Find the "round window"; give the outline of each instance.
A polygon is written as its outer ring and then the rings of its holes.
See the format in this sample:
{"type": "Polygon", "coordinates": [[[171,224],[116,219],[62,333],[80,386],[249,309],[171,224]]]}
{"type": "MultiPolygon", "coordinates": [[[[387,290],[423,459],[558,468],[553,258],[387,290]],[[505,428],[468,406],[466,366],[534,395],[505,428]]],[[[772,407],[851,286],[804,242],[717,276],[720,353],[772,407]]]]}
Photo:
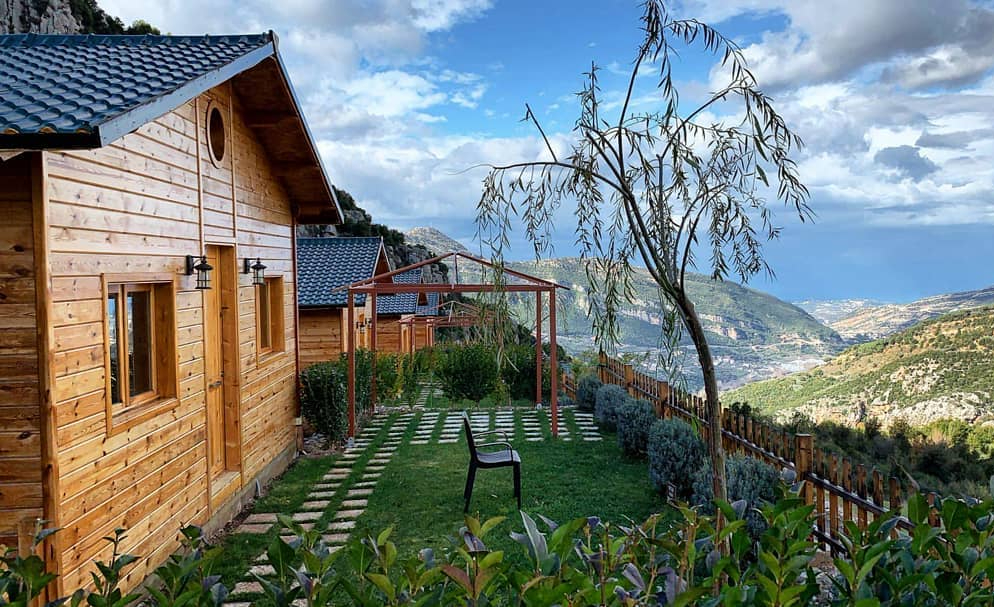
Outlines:
{"type": "Polygon", "coordinates": [[[207,131],[209,148],[212,158],[215,163],[220,163],[223,159],[225,154],[226,140],[225,126],[223,115],[219,108],[213,105],[208,109],[207,131]]]}

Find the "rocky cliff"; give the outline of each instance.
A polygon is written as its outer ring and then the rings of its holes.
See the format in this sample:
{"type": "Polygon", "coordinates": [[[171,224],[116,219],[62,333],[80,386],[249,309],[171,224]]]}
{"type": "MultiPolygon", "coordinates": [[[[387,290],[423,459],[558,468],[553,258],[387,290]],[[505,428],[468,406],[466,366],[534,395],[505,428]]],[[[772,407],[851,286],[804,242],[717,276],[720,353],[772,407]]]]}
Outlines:
{"type": "Polygon", "coordinates": [[[159,30],[143,21],[138,21],[130,26],[125,26],[119,19],[108,14],[100,8],[94,0],[0,0],[0,34],[24,33],[61,34],[91,33],[96,34],[158,34],[159,30]]]}

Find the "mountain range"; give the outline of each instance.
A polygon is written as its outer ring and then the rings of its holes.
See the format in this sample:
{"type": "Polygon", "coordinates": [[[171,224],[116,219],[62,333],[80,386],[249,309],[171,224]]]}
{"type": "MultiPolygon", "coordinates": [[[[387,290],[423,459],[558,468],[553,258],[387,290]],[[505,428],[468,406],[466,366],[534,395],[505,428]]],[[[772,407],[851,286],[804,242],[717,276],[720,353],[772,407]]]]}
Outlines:
{"type": "Polygon", "coordinates": [[[921,322],[884,338],[850,347],[829,362],[816,368],[784,377],[750,384],[722,395],[725,402],[744,401],[756,408],[784,419],[799,411],[818,421],[828,420],[852,424],[876,417],[885,427],[901,418],[915,427],[937,420],[953,418],[971,422],[980,422],[994,417],[994,307],[983,307],[955,312],[921,322]]]}
{"type": "MultiPolygon", "coordinates": [[[[715,282],[704,276],[694,275],[689,278],[689,288],[701,314],[714,356],[720,384],[726,388],[811,367],[822,362],[842,350],[845,344],[838,334],[798,307],[767,294],[729,281],[715,282]]],[[[589,292],[582,259],[574,258],[555,258],[536,261],[508,263],[508,267],[568,286],[571,290],[561,292],[559,299],[558,334],[560,343],[573,354],[596,349],[591,321],[587,316],[589,292]]],[[[636,267],[632,282],[634,298],[621,312],[618,352],[634,354],[657,351],[661,342],[661,320],[663,315],[655,283],[646,270],[636,267]]],[[[415,228],[405,233],[407,242],[422,245],[433,252],[467,251],[462,244],[434,228],[415,228]]],[[[531,298],[511,299],[516,315],[525,326],[534,321],[534,305],[531,298]]],[[[691,344],[686,339],[681,348],[690,362],[695,360],[691,344]]],[[[697,389],[700,383],[692,376],[687,378],[689,387],[697,389]]],[[[650,357],[643,363],[652,369],[654,359],[650,357]]],[[[687,364],[687,370],[694,369],[695,364],[687,364]]]]}

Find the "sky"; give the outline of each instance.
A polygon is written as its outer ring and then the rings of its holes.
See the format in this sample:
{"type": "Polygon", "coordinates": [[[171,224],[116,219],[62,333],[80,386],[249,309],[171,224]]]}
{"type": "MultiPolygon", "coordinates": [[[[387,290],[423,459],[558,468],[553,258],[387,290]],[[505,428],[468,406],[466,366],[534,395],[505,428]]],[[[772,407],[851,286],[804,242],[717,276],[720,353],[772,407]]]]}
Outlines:
{"type": "MultiPolygon", "coordinates": [[[[773,201],[783,236],[764,248],[776,278],[759,277],[750,284],[787,300],[861,298],[894,301],[994,285],[994,2],[964,0],[685,0],[668,6],[674,16],[704,20],[738,43],[760,85],[806,145],[795,157],[817,220],[802,224],[773,201]]],[[[640,38],[640,3],[630,0],[166,0],[100,0],[102,8],[128,22],[142,18],[170,34],[278,33],[283,57],[332,181],[355,197],[378,221],[402,230],[425,225],[438,228],[475,250],[475,216],[485,170],[478,165],[542,158],[542,141],[532,125],[521,121],[527,101],[554,143],[566,145],[579,110],[575,95],[592,63],[599,65],[605,108],[622,94],[640,38]]],[[[680,54],[673,72],[684,99],[693,101],[719,85],[722,73],[711,59],[690,48],[680,54]]],[[[555,255],[574,255],[575,219],[567,208],[556,218],[555,255]]],[[[641,110],[654,110],[652,73],[639,80],[641,110]]],[[[519,238],[508,257],[526,259],[534,254],[519,238]]]]}

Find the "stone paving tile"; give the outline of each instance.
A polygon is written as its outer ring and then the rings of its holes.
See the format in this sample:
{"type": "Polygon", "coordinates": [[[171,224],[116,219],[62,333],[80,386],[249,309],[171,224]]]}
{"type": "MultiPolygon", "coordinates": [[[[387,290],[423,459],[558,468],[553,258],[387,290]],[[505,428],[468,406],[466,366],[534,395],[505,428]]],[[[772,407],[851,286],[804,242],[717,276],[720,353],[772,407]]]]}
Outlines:
{"type": "Polygon", "coordinates": [[[244,523],[236,528],[234,532],[235,533],[262,534],[268,532],[272,525],[273,524],[246,524],[244,523]]]}
{"type": "Polygon", "coordinates": [[[314,521],[318,520],[321,516],[322,512],[297,512],[292,515],[292,519],[296,522],[314,521]]]}
{"type": "Polygon", "coordinates": [[[359,509],[353,509],[351,510],[341,510],[337,512],[334,516],[334,520],[345,520],[358,518],[365,510],[359,509]]]}
{"type": "Polygon", "coordinates": [[[356,524],[356,520],[343,520],[330,523],[328,524],[327,531],[331,532],[335,532],[348,531],[354,528],[356,524]]]}
{"type": "Polygon", "coordinates": [[[409,444],[416,445],[425,445],[429,444],[430,440],[413,440],[409,442],[411,443],[409,444]]]}
{"type": "Polygon", "coordinates": [[[258,513],[249,515],[243,523],[248,524],[273,523],[277,522],[277,513],[258,513]]]}
{"type": "Polygon", "coordinates": [[[226,601],[224,604],[228,607],[251,607],[251,602],[243,601],[226,601]]]}
{"type": "Polygon", "coordinates": [[[357,497],[362,497],[371,495],[373,492],[373,488],[369,487],[364,487],[362,488],[358,488],[350,489],[346,494],[348,498],[357,497]]]}
{"type": "Polygon", "coordinates": [[[346,509],[353,509],[366,508],[368,504],[368,499],[353,499],[351,500],[344,500],[340,505],[341,508],[346,509]]]}
{"type": "Polygon", "coordinates": [[[327,508],[331,501],[325,500],[318,500],[316,501],[309,501],[305,502],[301,505],[301,509],[307,511],[322,511],[327,508]]]}
{"type": "Polygon", "coordinates": [[[378,465],[374,466],[367,466],[366,470],[372,472],[380,472],[385,469],[385,466],[381,465],[378,465]]]}
{"type": "Polygon", "coordinates": [[[268,564],[264,564],[262,565],[256,565],[252,566],[249,570],[249,574],[261,576],[262,577],[275,575],[275,569],[272,565],[268,564]]]}
{"type": "Polygon", "coordinates": [[[237,582],[232,590],[232,594],[238,594],[263,593],[262,585],[258,582],[253,581],[249,582],[237,582]]]}
{"type": "Polygon", "coordinates": [[[323,500],[330,499],[334,497],[336,493],[335,491],[316,491],[307,495],[308,499],[313,501],[318,500],[323,500]]]}
{"type": "Polygon", "coordinates": [[[369,480],[363,480],[355,483],[353,486],[355,488],[372,487],[376,485],[375,481],[369,480]]]}

